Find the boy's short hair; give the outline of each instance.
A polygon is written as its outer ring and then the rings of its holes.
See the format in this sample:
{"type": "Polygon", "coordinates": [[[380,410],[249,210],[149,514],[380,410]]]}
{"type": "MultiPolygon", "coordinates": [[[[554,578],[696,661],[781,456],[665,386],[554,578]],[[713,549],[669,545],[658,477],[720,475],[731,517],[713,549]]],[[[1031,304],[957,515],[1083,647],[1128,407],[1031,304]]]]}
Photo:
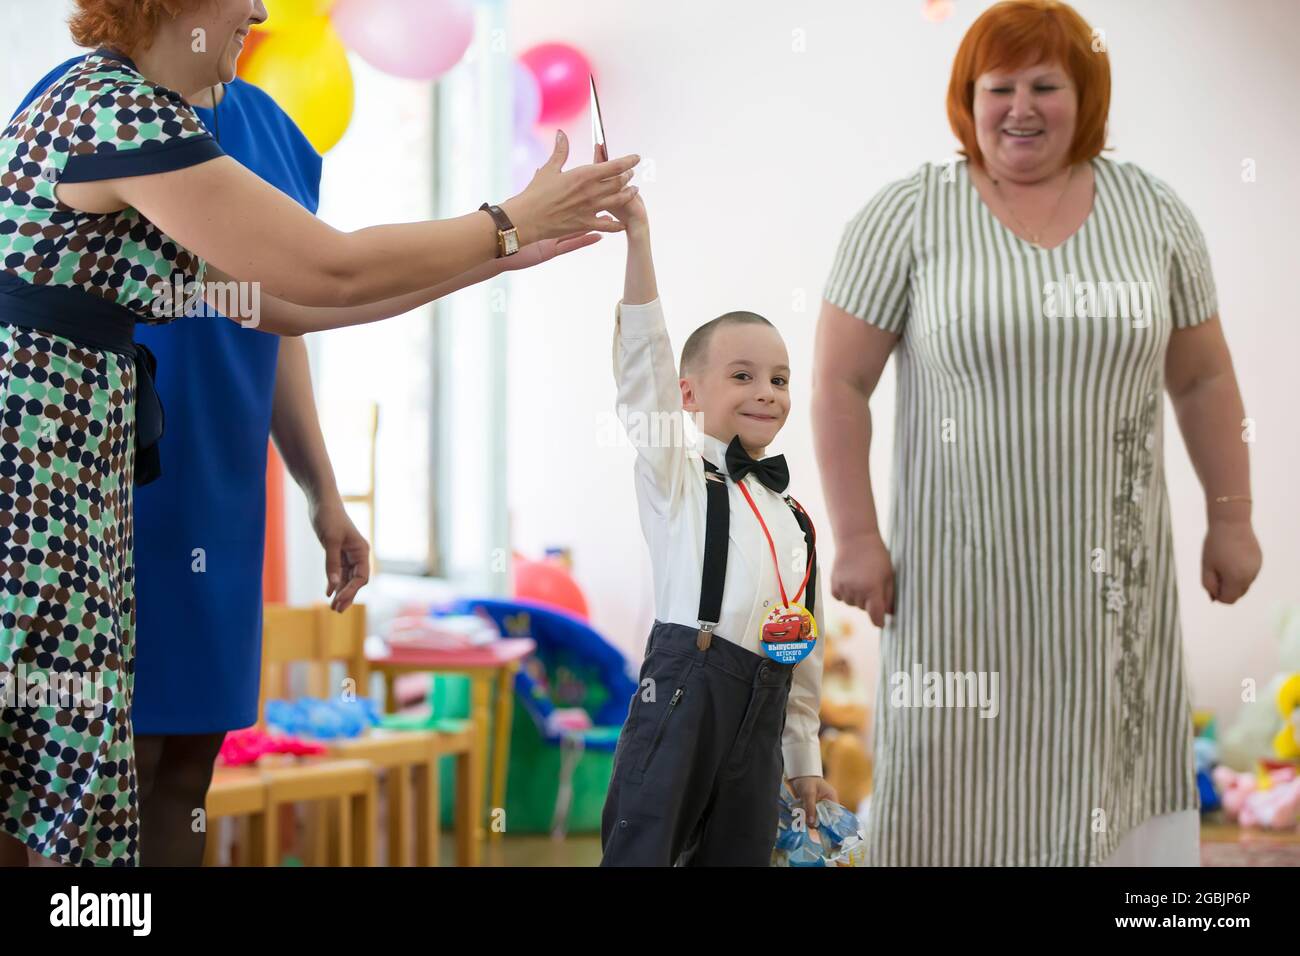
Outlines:
{"type": "Polygon", "coordinates": [[[713,334],[717,329],[725,325],[740,324],[760,324],[775,328],[771,322],[757,313],[742,310],[725,313],[697,328],[687,339],[682,351],[679,373],[680,377],[687,377],[697,371],[707,357],[709,344],[713,334]]]}

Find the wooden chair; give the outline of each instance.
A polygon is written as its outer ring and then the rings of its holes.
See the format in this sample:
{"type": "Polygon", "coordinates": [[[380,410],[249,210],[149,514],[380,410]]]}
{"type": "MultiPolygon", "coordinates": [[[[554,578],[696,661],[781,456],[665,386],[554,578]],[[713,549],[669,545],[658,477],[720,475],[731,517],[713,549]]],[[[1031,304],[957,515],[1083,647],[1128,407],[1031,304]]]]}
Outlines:
{"type": "Polygon", "coordinates": [[[214,825],[227,818],[247,818],[249,822],[249,839],[246,844],[250,863],[259,866],[265,856],[267,791],[262,771],[255,767],[240,767],[234,768],[218,767],[214,773],[205,804],[205,818],[206,836],[204,854],[204,866],[220,866],[220,853],[219,828],[214,825]]]}
{"type": "MultiPolygon", "coordinates": [[[[472,809],[481,805],[481,774],[477,765],[471,727],[452,733],[415,730],[371,730],[357,738],[321,741],[332,758],[367,760],[385,781],[388,864],[407,865],[409,847],[414,843],[414,863],[418,866],[437,866],[440,806],[438,768],[442,755],[457,756],[456,864],[475,867],[480,862],[472,809]]],[[[364,646],[366,634],[364,605],[355,605],[339,615],[325,604],[307,607],[268,606],[264,611],[265,631],[264,665],[271,673],[264,687],[279,686],[273,675],[276,667],[294,661],[310,661],[306,693],[321,698],[336,696],[330,685],[330,665],[342,661],[346,669],[346,690],[364,697],[368,690],[370,672],[364,646]]],[[[324,825],[318,820],[315,832],[321,833],[324,825]]]]}
{"type": "MultiPolygon", "coordinates": [[[[375,865],[376,808],[372,765],[354,760],[284,758],[277,762],[234,768],[218,767],[215,771],[205,807],[208,838],[205,844],[205,865],[219,865],[220,839],[215,823],[227,818],[246,818],[248,822],[247,861],[253,865],[279,865],[282,828],[292,817],[293,804],[314,805],[319,812],[307,814],[309,863],[343,865],[375,865]]],[[[266,640],[268,623],[264,622],[263,658],[258,727],[265,729],[265,703],[269,692],[283,690],[286,665],[296,660],[316,661],[316,635],[282,628],[283,634],[274,642],[266,640]]],[[[312,689],[323,697],[323,683],[312,689]]],[[[272,626],[277,615],[270,612],[272,626]]]]}
{"type": "Polygon", "coordinates": [[[268,768],[263,771],[266,790],[265,834],[262,843],[262,863],[267,866],[278,866],[280,845],[278,829],[282,807],[307,803],[324,803],[330,812],[324,815],[332,822],[325,864],[333,866],[377,866],[377,850],[374,837],[377,830],[377,806],[374,768],[369,762],[361,760],[331,760],[320,762],[268,768]]]}

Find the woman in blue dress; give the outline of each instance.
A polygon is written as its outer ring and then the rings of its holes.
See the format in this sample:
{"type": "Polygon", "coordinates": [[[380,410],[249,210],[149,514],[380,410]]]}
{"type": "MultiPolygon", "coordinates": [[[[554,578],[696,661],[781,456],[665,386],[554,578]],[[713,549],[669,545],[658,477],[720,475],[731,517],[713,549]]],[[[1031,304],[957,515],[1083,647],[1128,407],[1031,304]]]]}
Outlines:
{"type": "MultiPolygon", "coordinates": [[[[615,204],[636,158],[562,173],[563,144],[526,191],[490,215],[338,233],[302,211],[314,199],[316,167],[303,161],[292,132],[263,105],[240,109],[228,134],[237,142],[275,134],[242,158],[262,165],[260,179],[229,159],[180,89],[196,97],[216,78],[229,82],[244,34],[266,16],[260,0],[190,3],[171,21],[150,6],[79,0],[73,28],[78,43],[104,46],[66,66],[0,133],[0,376],[5,426],[0,433],[0,589],[0,677],[72,673],[95,692],[90,711],[53,700],[5,706],[0,721],[0,834],[0,864],[133,865],[145,841],[159,848],[158,862],[197,860],[202,840],[175,841],[182,809],[187,837],[221,733],[255,718],[260,574],[239,566],[261,551],[261,491],[241,498],[238,489],[262,477],[273,394],[277,435],[297,478],[315,486],[337,608],[348,604],[365,578],[365,545],[339,514],[314,415],[305,363],[265,342],[264,333],[197,316],[150,338],[174,367],[160,366],[133,327],[176,317],[158,306],[172,283],[260,282],[260,329],[287,336],[397,316],[458,288],[596,241],[586,230],[617,231],[598,211],[615,204]],[[160,829],[140,829],[133,708],[144,704],[145,762],[165,769],[145,782],[160,829]],[[160,449],[173,485],[141,494],[140,574],[132,557],[134,487],[160,480],[160,449]],[[514,253],[498,214],[512,218],[524,248],[514,253]],[[213,53],[194,54],[188,38],[204,28],[213,53]],[[191,572],[196,547],[205,548],[206,572],[191,572]],[[171,401],[166,442],[159,393],[171,401]],[[138,603],[150,633],[134,633],[138,603]],[[162,343],[184,326],[189,338],[162,343]],[[277,361],[284,388],[272,387],[277,361]]],[[[259,95],[242,86],[231,104],[251,103],[259,95]]]]}

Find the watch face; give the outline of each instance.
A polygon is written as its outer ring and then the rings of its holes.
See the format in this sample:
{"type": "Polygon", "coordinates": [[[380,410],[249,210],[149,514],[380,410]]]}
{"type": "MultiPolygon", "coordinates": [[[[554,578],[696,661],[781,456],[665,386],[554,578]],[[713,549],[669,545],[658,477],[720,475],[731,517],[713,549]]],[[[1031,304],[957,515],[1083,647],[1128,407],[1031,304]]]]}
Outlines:
{"type": "Polygon", "coordinates": [[[505,254],[510,255],[516,253],[519,249],[517,230],[512,229],[502,233],[505,254]]]}

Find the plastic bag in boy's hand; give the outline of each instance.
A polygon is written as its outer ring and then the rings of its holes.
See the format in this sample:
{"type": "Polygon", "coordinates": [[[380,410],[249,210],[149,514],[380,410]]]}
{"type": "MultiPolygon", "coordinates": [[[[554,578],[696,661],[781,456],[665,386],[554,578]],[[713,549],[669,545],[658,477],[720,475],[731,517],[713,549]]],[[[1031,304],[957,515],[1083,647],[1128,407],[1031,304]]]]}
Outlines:
{"type": "Polygon", "coordinates": [[[778,827],[772,860],[774,866],[808,867],[829,866],[858,866],[864,863],[864,838],[860,824],[855,815],[840,805],[826,799],[817,804],[817,821],[815,830],[809,828],[800,801],[784,781],[779,796],[778,827]]]}

